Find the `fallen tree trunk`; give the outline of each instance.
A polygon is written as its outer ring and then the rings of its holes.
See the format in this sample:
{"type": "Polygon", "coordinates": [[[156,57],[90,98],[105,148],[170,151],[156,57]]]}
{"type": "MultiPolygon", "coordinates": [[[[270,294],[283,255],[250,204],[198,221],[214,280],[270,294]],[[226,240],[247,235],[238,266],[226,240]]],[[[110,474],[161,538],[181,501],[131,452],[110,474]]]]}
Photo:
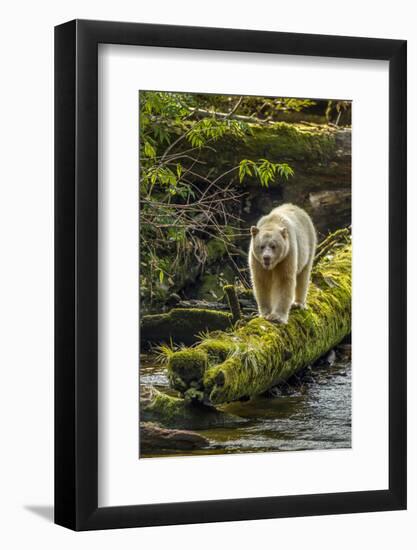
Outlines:
{"type": "Polygon", "coordinates": [[[209,330],[225,330],[231,327],[232,315],[227,312],[193,308],[174,309],[167,313],[142,316],[140,327],[140,338],[142,347],[148,347],[151,343],[168,342],[173,341],[187,345],[194,343],[200,333],[209,330]]]}
{"type": "MultiPolygon", "coordinates": [[[[234,331],[213,333],[206,337],[196,347],[168,352],[168,373],[171,385],[185,395],[205,403],[218,404],[254,396],[285,380],[302,368],[312,363],[340,342],[351,330],[351,246],[349,230],[337,231],[333,241],[329,238],[325,240],[326,252],[315,265],[308,298],[308,309],[292,311],[287,325],[278,325],[261,318],[254,319],[234,331]]],[[[324,250],[319,246],[319,255],[324,250]]]]}
{"type": "Polygon", "coordinates": [[[210,302],[206,300],[191,299],[189,300],[182,300],[178,302],[175,306],[176,308],[187,309],[204,309],[214,311],[229,311],[229,307],[226,303],[215,301],[210,302]]]}
{"type": "Polygon", "coordinates": [[[189,450],[203,448],[209,445],[209,440],[203,436],[195,432],[186,430],[172,429],[163,428],[151,422],[140,422],[140,449],[141,453],[147,454],[161,450],[189,450]]]}
{"type": "Polygon", "coordinates": [[[245,420],[235,415],[230,414],[202,404],[169,395],[158,390],[152,387],[141,388],[140,401],[140,418],[142,422],[155,422],[169,428],[187,429],[190,430],[229,426],[244,422],[245,420]]]}

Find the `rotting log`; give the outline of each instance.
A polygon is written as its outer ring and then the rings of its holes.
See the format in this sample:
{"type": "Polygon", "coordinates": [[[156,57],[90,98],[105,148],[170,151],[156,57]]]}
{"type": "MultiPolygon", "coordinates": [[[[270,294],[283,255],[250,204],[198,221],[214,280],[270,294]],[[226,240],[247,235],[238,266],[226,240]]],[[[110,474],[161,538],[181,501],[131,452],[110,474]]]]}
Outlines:
{"type": "Polygon", "coordinates": [[[140,338],[142,347],[147,347],[153,343],[170,342],[171,340],[175,342],[190,345],[196,341],[198,335],[203,332],[211,330],[225,330],[231,327],[232,321],[232,315],[228,312],[194,308],[175,308],[167,313],[151,315],[146,315],[142,317],[140,327],[140,338]]]}
{"type": "Polygon", "coordinates": [[[140,420],[146,422],[155,422],[169,428],[187,429],[191,430],[218,427],[225,427],[244,422],[245,420],[235,415],[224,412],[213,407],[204,405],[193,400],[175,397],[162,392],[151,386],[141,388],[140,401],[140,420]]]}
{"type": "Polygon", "coordinates": [[[287,379],[297,371],[311,364],[341,341],[351,331],[351,242],[349,229],[336,232],[335,237],[326,239],[323,247],[318,247],[319,260],[314,267],[308,298],[308,310],[292,310],[288,325],[279,325],[260,318],[254,319],[229,332],[218,331],[207,336],[196,347],[167,352],[168,373],[171,385],[186,396],[211,404],[219,404],[237,400],[263,393],[271,387],[287,379]]]}
{"type": "Polygon", "coordinates": [[[225,303],[217,301],[212,301],[210,302],[206,300],[192,299],[187,300],[180,300],[175,306],[176,308],[187,309],[207,309],[213,311],[228,311],[228,305],[225,303]]]}
{"type": "Polygon", "coordinates": [[[189,450],[203,448],[208,446],[210,442],[207,438],[195,432],[187,430],[173,429],[163,428],[152,422],[140,422],[140,447],[141,453],[151,453],[160,450],[189,450]]]}

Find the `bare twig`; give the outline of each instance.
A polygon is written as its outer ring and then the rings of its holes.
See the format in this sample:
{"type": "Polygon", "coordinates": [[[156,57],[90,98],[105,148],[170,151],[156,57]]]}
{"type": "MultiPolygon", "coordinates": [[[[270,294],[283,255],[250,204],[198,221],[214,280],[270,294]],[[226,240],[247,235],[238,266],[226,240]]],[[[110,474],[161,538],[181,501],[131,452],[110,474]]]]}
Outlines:
{"type": "Polygon", "coordinates": [[[231,117],[237,110],[241,104],[243,99],[243,96],[240,96],[234,107],[232,109],[224,118],[225,119],[227,119],[231,117]]]}

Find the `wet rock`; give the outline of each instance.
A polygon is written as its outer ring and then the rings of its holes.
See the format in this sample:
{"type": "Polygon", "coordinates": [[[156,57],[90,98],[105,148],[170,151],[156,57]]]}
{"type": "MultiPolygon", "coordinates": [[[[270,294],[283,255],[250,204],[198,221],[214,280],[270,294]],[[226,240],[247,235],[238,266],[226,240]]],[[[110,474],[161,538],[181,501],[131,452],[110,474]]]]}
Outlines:
{"type": "Polygon", "coordinates": [[[317,364],[321,366],[323,366],[327,367],[331,366],[335,363],[336,359],[336,354],[334,349],[332,349],[324,356],[319,359],[317,364]]]}

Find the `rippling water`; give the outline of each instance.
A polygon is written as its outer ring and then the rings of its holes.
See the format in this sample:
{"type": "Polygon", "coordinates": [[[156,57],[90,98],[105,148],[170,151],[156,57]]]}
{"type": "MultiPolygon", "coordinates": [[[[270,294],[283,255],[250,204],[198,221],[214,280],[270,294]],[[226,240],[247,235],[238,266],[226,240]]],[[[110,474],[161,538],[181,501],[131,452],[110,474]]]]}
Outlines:
{"type": "MultiPolygon", "coordinates": [[[[230,427],[199,430],[194,430],[209,439],[211,445],[205,449],[189,451],[160,451],[145,456],[190,455],[247,452],[312,450],[319,449],[350,448],[351,444],[351,366],[350,357],[345,354],[330,365],[326,364],[314,367],[297,379],[292,379],[288,385],[283,386],[276,397],[259,397],[246,402],[237,402],[226,405],[221,409],[247,419],[244,423],[230,427]]],[[[141,360],[140,379],[141,385],[152,385],[164,391],[168,391],[168,382],[162,366],[156,364],[151,356],[143,356],[141,360]]]]}

